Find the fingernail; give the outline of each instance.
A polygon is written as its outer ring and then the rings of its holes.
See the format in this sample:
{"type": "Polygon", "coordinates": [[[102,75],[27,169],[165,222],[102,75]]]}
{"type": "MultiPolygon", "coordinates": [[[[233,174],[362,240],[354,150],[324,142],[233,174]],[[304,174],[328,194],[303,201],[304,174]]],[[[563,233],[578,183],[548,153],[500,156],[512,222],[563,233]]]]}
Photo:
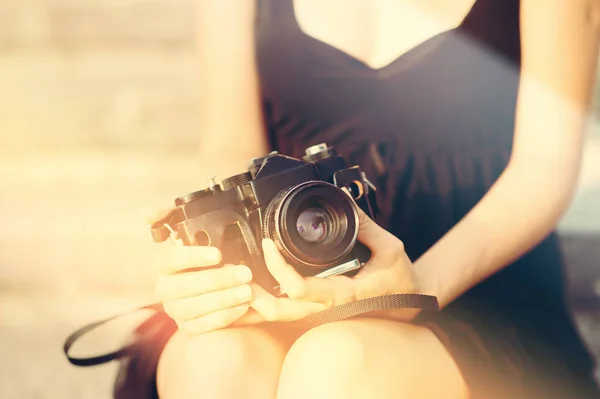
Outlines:
{"type": "Polygon", "coordinates": [[[250,286],[248,285],[243,285],[245,286],[238,287],[235,294],[237,299],[241,302],[249,301],[252,297],[252,290],[250,286]]]}
{"type": "Polygon", "coordinates": [[[240,267],[240,268],[236,270],[234,274],[235,278],[238,283],[246,283],[252,280],[252,274],[251,270],[247,267],[240,267]]]}

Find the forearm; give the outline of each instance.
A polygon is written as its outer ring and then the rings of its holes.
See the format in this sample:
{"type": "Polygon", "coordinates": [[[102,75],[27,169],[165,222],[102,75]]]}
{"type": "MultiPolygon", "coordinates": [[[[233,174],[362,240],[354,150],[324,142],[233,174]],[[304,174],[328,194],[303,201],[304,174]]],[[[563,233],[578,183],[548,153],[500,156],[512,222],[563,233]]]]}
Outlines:
{"type": "Polygon", "coordinates": [[[588,116],[587,101],[574,102],[525,77],[520,92],[520,104],[517,116],[517,132],[522,138],[513,151],[513,156],[505,171],[477,205],[453,228],[414,264],[422,288],[427,292],[438,296],[443,307],[462,293],[515,260],[538,243],[553,230],[569,204],[575,188],[580,164],[581,143],[588,116]],[[542,132],[532,136],[539,140],[528,145],[522,137],[529,138],[528,131],[542,132]]]}
{"type": "Polygon", "coordinates": [[[198,177],[202,179],[215,175],[218,180],[246,171],[250,158],[265,155],[268,149],[263,117],[258,74],[256,68],[254,37],[255,1],[219,0],[197,0],[197,29],[199,102],[198,113],[199,126],[198,177]]]}
{"type": "Polygon", "coordinates": [[[555,196],[556,190],[562,190],[566,177],[540,179],[532,169],[529,174],[515,168],[508,168],[480,203],[414,264],[419,284],[425,292],[437,296],[443,307],[468,289],[512,262],[542,240],[555,226],[567,205],[567,196],[555,196]]]}
{"type": "MultiPolygon", "coordinates": [[[[247,171],[251,158],[265,156],[269,150],[265,143],[253,146],[239,146],[234,143],[227,143],[220,148],[216,146],[201,146],[198,153],[197,170],[194,172],[196,181],[202,184],[214,176],[217,182],[236,174],[242,173],[247,171]]],[[[255,136],[264,136],[263,131],[255,136]]]]}

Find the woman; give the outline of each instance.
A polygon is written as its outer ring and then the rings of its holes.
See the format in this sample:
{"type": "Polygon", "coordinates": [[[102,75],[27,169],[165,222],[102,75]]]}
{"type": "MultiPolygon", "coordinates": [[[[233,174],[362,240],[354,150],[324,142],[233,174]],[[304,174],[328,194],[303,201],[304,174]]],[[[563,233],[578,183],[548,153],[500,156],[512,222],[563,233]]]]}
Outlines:
{"type": "Polygon", "coordinates": [[[571,198],[579,169],[582,139],[597,65],[600,5],[598,0],[478,0],[442,1],[354,0],[342,2],[310,0],[199,1],[202,120],[201,155],[206,171],[218,170],[220,179],[244,170],[247,160],[273,149],[298,157],[307,146],[325,141],[365,169],[378,187],[382,217],[377,221],[389,234],[363,216],[361,238],[375,253],[360,279],[303,280],[283,262],[269,240],[263,244],[270,269],[292,299],[275,299],[248,283],[251,276],[243,265],[175,275],[173,271],[219,263],[220,253],[213,248],[174,248],[158,286],[167,312],[180,327],[163,350],[156,374],[160,398],[309,398],[575,398],[600,397],[591,377],[593,364],[572,323],[565,300],[562,262],[554,229],[571,198]],[[277,328],[278,324],[355,298],[391,292],[421,292],[437,296],[444,310],[437,316],[408,314],[361,318],[318,327],[298,337],[277,328]]]}

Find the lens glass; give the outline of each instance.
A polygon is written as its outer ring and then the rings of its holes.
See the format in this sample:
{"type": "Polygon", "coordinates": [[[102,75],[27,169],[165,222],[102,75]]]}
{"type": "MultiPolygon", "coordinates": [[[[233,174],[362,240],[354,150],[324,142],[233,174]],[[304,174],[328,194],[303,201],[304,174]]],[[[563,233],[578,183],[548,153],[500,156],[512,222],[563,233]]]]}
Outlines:
{"type": "Polygon", "coordinates": [[[322,243],[327,237],[328,230],[327,225],[327,213],[322,209],[312,207],[304,210],[298,216],[296,224],[296,228],[299,235],[304,241],[311,243],[322,243]]]}
{"type": "Polygon", "coordinates": [[[265,213],[266,236],[273,236],[284,254],[292,260],[295,267],[302,269],[306,267],[316,270],[325,267],[333,266],[344,259],[353,249],[358,231],[358,221],[354,206],[349,196],[332,184],[321,181],[308,181],[280,192],[269,205],[265,213]]]}

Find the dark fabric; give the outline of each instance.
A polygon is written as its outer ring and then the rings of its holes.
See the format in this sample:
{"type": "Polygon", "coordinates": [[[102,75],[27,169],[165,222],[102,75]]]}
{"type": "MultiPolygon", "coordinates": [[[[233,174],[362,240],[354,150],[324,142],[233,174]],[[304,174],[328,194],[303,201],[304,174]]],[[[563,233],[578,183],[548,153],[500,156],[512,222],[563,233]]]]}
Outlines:
{"type": "Polygon", "coordinates": [[[157,312],[136,328],[133,340],[139,340],[139,348],[134,355],[119,360],[119,368],[113,390],[113,398],[118,399],[159,399],[156,382],[156,375],[158,363],[162,352],[169,339],[177,329],[175,322],[163,312],[157,312]]]}
{"type": "MultiPolygon", "coordinates": [[[[296,157],[302,156],[306,147],[323,142],[333,146],[363,168],[379,190],[377,195],[383,215],[376,221],[402,240],[411,259],[416,260],[463,217],[484,195],[504,170],[510,157],[515,121],[515,109],[520,75],[519,0],[478,0],[459,27],[442,33],[416,46],[382,68],[375,69],[342,51],[303,33],[297,22],[292,0],[259,0],[256,28],[257,57],[266,124],[272,148],[296,157]]],[[[507,374],[507,381],[522,384],[553,374],[548,358],[562,363],[563,378],[578,374],[589,375],[593,363],[576,330],[566,303],[563,263],[556,236],[553,232],[539,245],[514,263],[467,292],[444,310],[437,327],[447,335],[447,342],[461,353],[476,353],[481,348],[488,350],[493,361],[482,370],[498,377],[504,374],[490,365],[502,361],[502,353],[509,349],[515,358],[516,367],[528,377],[520,379],[507,374]],[[466,323],[481,342],[465,339],[449,320],[462,320],[465,314],[470,315],[466,323]]],[[[474,371],[465,364],[459,364],[465,375],[474,371]]],[[[457,362],[465,358],[456,352],[457,362]]]]}
{"type": "Polygon", "coordinates": [[[471,309],[463,309],[453,314],[427,315],[419,318],[418,323],[430,329],[444,345],[457,363],[469,388],[471,398],[500,399],[516,398],[521,399],[564,399],[568,398],[587,399],[598,399],[600,395],[595,381],[590,373],[580,372],[564,362],[562,354],[536,340],[523,328],[519,328],[509,321],[498,317],[486,320],[471,309]]]}

